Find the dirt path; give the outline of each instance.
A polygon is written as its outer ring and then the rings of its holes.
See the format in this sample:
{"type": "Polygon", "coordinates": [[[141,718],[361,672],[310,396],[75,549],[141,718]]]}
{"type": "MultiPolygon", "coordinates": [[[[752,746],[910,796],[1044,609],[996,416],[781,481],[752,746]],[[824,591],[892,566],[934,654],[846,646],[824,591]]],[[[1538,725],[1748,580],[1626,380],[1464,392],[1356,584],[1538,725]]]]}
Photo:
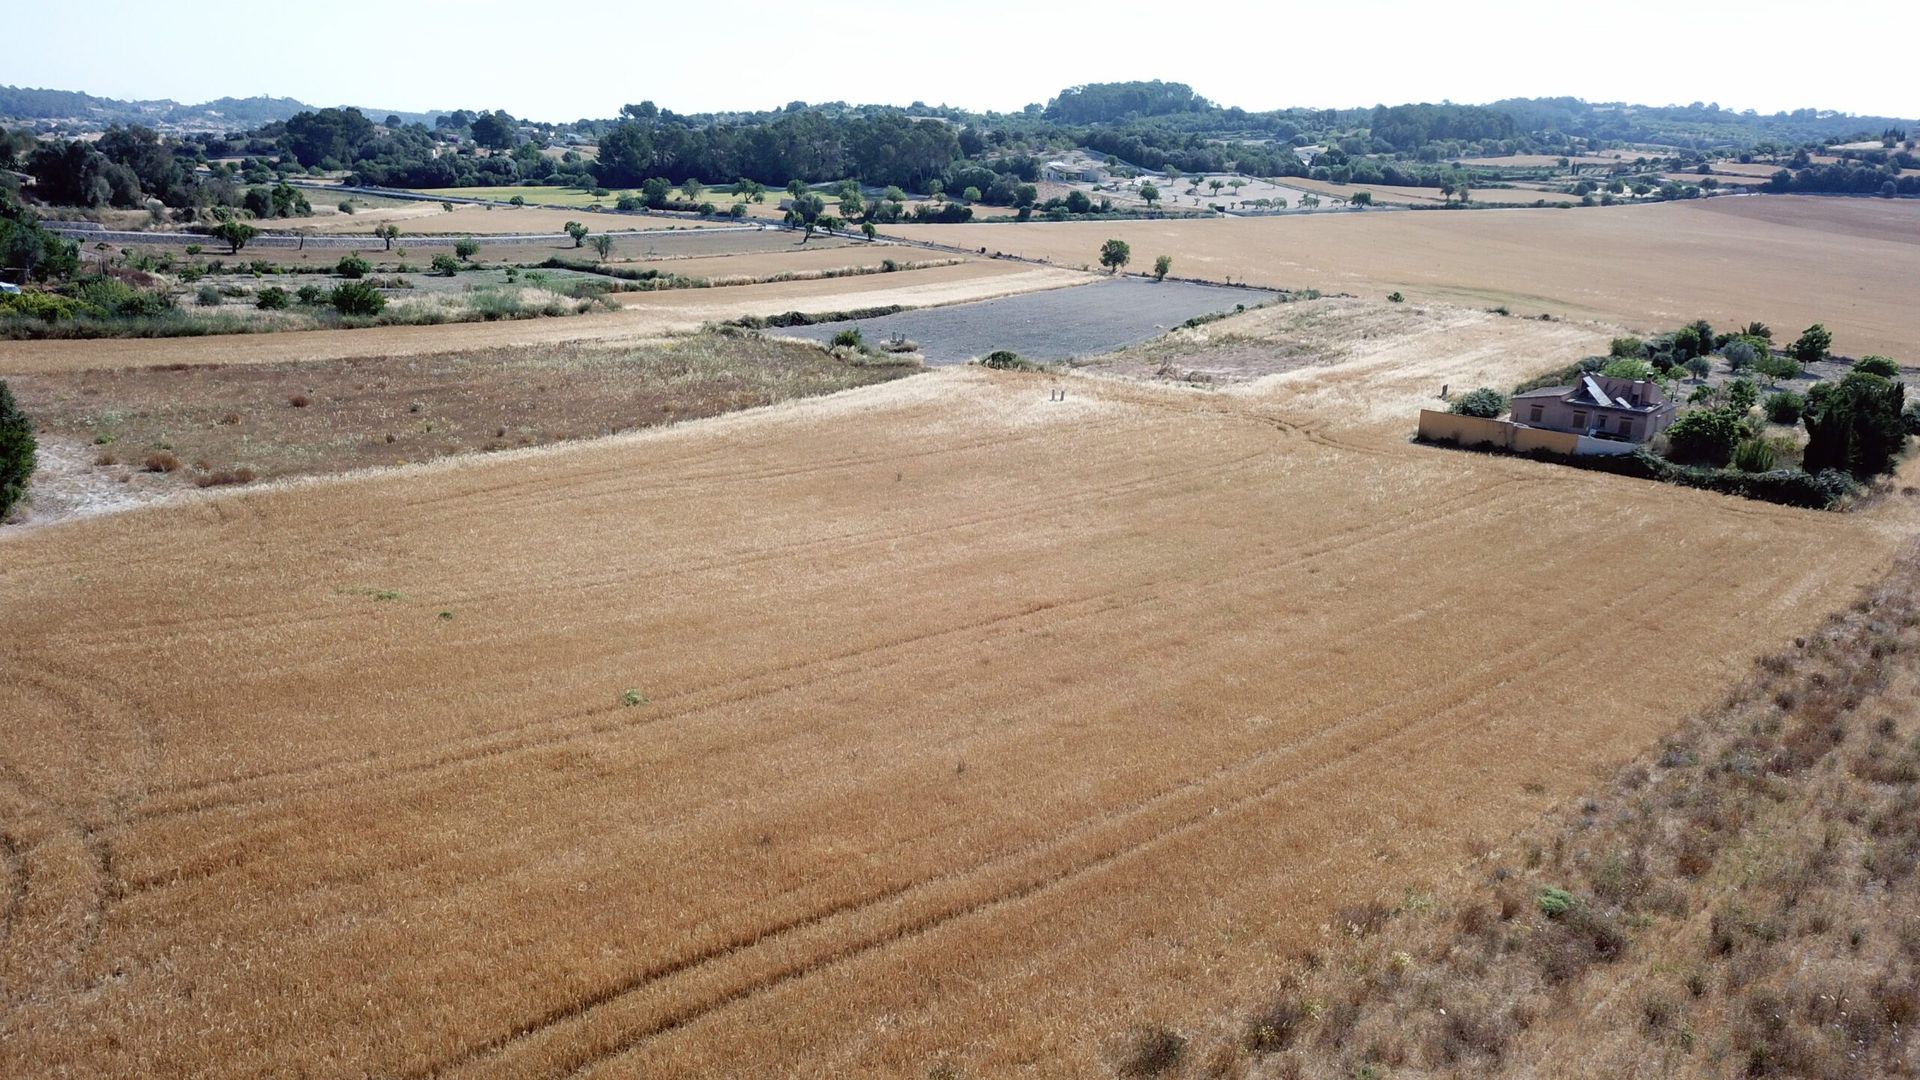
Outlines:
{"type": "Polygon", "coordinates": [[[793,310],[828,311],[896,304],[914,306],[946,304],[1087,283],[1095,278],[1073,271],[1033,267],[1019,263],[978,260],[964,264],[888,274],[707,289],[614,294],[623,311],[527,320],[190,338],[0,342],[0,373],[71,371],[91,368],[188,364],[270,363],[363,356],[413,355],[501,346],[568,342],[638,340],[696,328],[706,322],[750,315],[770,316],[793,310]]]}

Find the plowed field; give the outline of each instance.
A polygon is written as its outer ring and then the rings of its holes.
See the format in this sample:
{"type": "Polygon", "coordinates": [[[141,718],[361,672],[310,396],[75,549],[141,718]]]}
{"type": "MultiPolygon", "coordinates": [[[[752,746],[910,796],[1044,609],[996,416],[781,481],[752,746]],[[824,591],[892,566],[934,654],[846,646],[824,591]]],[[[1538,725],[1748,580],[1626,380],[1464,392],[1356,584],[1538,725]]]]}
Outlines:
{"type": "MultiPolygon", "coordinates": [[[[0,904],[0,1072],[10,1075],[765,1076],[1092,1074],[1111,1035],[1141,1020],[1180,1026],[1251,998],[1339,905],[1433,880],[1465,862],[1467,837],[1497,836],[1638,750],[1878,572],[1907,523],[1902,499],[1862,516],[1825,515],[1406,442],[1412,411],[1437,383],[1497,382],[1592,351],[1607,331],[1439,309],[1391,311],[1336,360],[1216,395],[1075,378],[1055,403],[1048,376],[955,369],[809,402],[580,445],[223,495],[0,537],[0,904]]],[[[1342,336],[1366,313],[1332,306],[1342,336]]]]}

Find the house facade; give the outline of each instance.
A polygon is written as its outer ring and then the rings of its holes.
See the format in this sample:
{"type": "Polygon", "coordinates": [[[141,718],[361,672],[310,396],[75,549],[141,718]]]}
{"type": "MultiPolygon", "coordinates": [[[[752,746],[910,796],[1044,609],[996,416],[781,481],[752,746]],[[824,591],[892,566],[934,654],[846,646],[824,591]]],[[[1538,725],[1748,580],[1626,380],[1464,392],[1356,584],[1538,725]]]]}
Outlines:
{"type": "Polygon", "coordinates": [[[1531,427],[1638,444],[1645,443],[1670,426],[1678,411],[1658,384],[1648,381],[1587,374],[1573,385],[1543,388],[1514,396],[1512,403],[1512,421],[1531,427]]]}

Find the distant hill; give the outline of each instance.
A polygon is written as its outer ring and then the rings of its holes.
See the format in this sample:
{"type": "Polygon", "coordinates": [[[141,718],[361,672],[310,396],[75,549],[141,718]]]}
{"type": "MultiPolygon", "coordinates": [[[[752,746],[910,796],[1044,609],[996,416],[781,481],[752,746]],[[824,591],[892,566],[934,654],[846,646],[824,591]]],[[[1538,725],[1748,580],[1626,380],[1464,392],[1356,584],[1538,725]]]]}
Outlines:
{"type": "MultiPolygon", "coordinates": [[[[225,97],[197,104],[185,104],[169,99],[131,101],[100,97],[76,91],[0,86],[0,120],[68,120],[101,127],[117,123],[208,130],[237,131],[283,120],[316,107],[295,99],[258,96],[241,98],[225,97]]],[[[362,107],[361,112],[377,122],[396,114],[405,122],[431,123],[442,112],[414,113],[362,107]]]]}

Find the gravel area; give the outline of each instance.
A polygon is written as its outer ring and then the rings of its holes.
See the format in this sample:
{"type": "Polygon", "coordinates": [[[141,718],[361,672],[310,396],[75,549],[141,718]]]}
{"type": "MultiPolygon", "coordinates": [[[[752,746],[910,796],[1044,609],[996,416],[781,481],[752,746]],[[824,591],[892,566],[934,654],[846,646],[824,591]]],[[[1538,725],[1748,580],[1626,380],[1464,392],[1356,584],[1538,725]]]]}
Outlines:
{"type": "Polygon", "coordinates": [[[1086,285],[963,304],[909,311],[882,317],[789,328],[780,332],[825,342],[847,327],[857,327],[868,340],[876,343],[900,335],[918,343],[929,365],[962,363],[1004,348],[1031,360],[1058,361],[1103,353],[1147,340],[1197,316],[1233,310],[1236,303],[1251,307],[1276,298],[1272,292],[1171,281],[1157,283],[1139,278],[1119,278],[1086,285]]]}

